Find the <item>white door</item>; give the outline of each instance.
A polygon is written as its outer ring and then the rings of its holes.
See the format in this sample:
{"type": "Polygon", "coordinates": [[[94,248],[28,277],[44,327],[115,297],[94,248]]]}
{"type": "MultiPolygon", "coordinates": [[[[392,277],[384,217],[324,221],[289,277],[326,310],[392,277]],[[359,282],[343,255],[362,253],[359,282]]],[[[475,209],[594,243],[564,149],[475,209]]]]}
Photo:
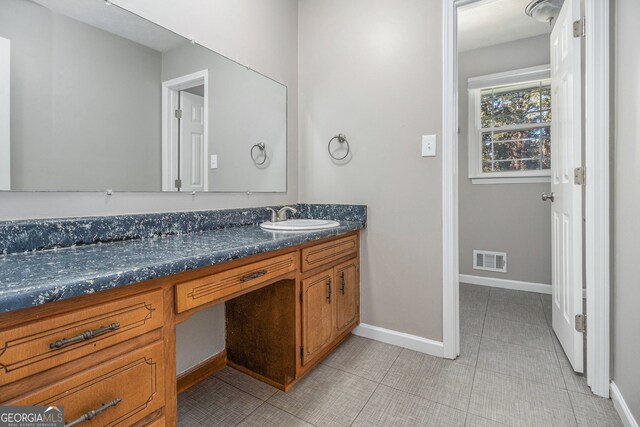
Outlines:
{"type": "Polygon", "coordinates": [[[10,40],[0,37],[0,190],[11,190],[10,157],[10,40]]]}
{"type": "Polygon", "coordinates": [[[583,335],[575,330],[575,316],[582,313],[582,187],[574,182],[574,169],[581,166],[581,37],[573,37],[573,22],[580,19],[580,0],[565,0],[564,4],[551,34],[551,48],[552,106],[553,116],[551,137],[552,169],[551,190],[554,196],[552,204],[552,304],[552,320],[553,328],[565,352],[575,371],[583,373],[583,335]]]}
{"type": "Polygon", "coordinates": [[[205,160],[204,115],[204,97],[183,91],[180,91],[180,107],[182,111],[182,117],[180,121],[180,178],[182,182],[181,191],[206,191],[206,186],[205,181],[206,177],[205,160]]]}

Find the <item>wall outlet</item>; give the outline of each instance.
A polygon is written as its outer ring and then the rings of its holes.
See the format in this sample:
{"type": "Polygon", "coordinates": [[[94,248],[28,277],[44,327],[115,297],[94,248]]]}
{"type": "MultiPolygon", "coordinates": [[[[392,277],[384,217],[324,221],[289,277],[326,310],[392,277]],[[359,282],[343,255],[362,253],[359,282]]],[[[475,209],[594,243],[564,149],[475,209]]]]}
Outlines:
{"type": "Polygon", "coordinates": [[[218,167],[218,162],[217,155],[211,155],[210,158],[210,168],[213,169],[217,169],[218,167]]]}
{"type": "Polygon", "coordinates": [[[422,157],[436,157],[436,135],[422,135],[422,157]]]}

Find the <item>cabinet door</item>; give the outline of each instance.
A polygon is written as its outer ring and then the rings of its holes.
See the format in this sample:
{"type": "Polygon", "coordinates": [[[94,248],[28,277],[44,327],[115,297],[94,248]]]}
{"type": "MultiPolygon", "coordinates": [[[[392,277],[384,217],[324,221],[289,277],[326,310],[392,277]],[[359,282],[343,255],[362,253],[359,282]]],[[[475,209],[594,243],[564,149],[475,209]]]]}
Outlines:
{"type": "Polygon", "coordinates": [[[302,364],[304,365],[314,360],[325,347],[330,344],[333,337],[334,326],[333,315],[334,290],[333,287],[333,269],[331,269],[310,277],[302,281],[302,341],[303,345],[302,358],[302,364]]]}
{"type": "Polygon", "coordinates": [[[339,265],[335,269],[335,286],[336,332],[340,333],[357,323],[359,316],[359,287],[358,262],[354,259],[339,265]]]}

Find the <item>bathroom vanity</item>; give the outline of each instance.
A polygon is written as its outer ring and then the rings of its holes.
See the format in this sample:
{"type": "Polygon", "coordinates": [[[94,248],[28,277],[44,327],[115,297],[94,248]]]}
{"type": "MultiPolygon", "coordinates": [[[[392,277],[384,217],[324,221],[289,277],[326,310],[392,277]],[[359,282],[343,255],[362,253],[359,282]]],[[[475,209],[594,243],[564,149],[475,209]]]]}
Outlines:
{"type": "MultiPolygon", "coordinates": [[[[359,322],[359,236],[366,223],[366,207],[343,205],[297,205],[272,218],[271,231],[258,227],[269,220],[269,207],[79,218],[0,221],[0,405],[62,405],[66,424],[91,426],[176,425],[176,394],[227,365],[286,391],[343,340],[359,322]],[[176,327],[201,310],[225,304],[226,350],[176,376],[176,327]],[[336,228],[300,232],[295,221],[283,232],[281,220],[287,212],[299,214],[295,220],[316,220],[336,228]]],[[[81,2],[71,8],[68,1],[7,0],[0,2],[0,58],[11,66],[11,73],[0,76],[0,93],[12,93],[0,109],[0,121],[8,124],[0,134],[0,151],[11,153],[0,169],[0,191],[84,191],[104,193],[105,207],[122,192],[155,192],[166,200],[163,206],[206,206],[226,197],[199,199],[202,192],[237,193],[248,199],[254,193],[271,193],[274,200],[293,200],[298,194],[284,196],[296,174],[287,174],[287,134],[295,130],[287,122],[289,92],[285,85],[109,2],[81,2]]],[[[189,324],[221,331],[223,324],[205,324],[195,317],[189,324]]],[[[221,336],[210,337],[214,347],[221,348],[221,336]]],[[[209,346],[188,342],[204,354],[209,346]]]]}
{"type": "Polygon", "coordinates": [[[176,425],[176,397],[178,393],[228,365],[285,391],[291,387],[348,336],[359,320],[359,239],[363,222],[344,221],[335,229],[311,232],[277,233],[263,230],[254,224],[188,234],[4,255],[2,260],[0,313],[0,405],[64,405],[66,423],[83,418],[91,411],[97,412],[92,420],[86,420],[83,425],[176,425]],[[176,378],[176,326],[197,312],[216,304],[226,304],[226,350],[176,378]],[[7,283],[11,277],[22,278],[12,286],[7,283]],[[49,281],[66,283],[57,287],[46,285],[49,281]],[[100,272],[96,277],[89,277],[91,270],[100,272]],[[104,271],[94,262],[104,262],[104,271]],[[187,271],[171,274],[176,268],[187,271]],[[117,265],[117,276],[110,274],[117,265]]]}

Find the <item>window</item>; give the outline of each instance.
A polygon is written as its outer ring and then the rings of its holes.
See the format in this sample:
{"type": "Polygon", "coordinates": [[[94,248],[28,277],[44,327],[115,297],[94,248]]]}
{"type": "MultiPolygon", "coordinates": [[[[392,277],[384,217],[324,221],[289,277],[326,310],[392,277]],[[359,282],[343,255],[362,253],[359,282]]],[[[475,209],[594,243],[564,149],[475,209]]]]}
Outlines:
{"type": "Polygon", "coordinates": [[[490,182],[518,182],[542,181],[549,181],[551,158],[550,154],[551,136],[551,91],[548,67],[528,69],[471,79],[469,81],[469,175],[477,184],[481,179],[494,178],[490,182]]]}

